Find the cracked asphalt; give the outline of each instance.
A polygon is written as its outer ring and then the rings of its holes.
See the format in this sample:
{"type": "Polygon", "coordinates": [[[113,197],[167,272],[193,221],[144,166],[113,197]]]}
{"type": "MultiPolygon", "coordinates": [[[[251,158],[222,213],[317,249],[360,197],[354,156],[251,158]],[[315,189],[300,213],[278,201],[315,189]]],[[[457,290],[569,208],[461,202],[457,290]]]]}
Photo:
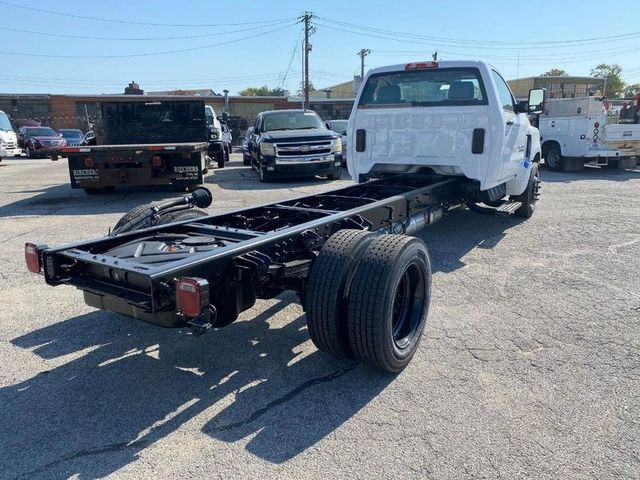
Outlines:
{"type": "MultiPolygon", "coordinates": [[[[640,170],[612,171],[589,168],[578,174],[542,172],[544,190],[531,221],[458,212],[420,233],[430,249],[434,271],[433,295],[428,326],[419,351],[408,368],[398,376],[383,375],[352,362],[337,360],[315,350],[308,337],[303,311],[289,292],[269,301],[260,301],[231,326],[195,338],[186,330],[166,330],[85,306],[80,292],[70,287],[49,287],[24,267],[23,242],[38,241],[54,245],[101,236],[131,207],[177,194],[163,189],[131,189],[92,198],[68,186],[66,161],[20,159],[2,160],[0,170],[0,478],[363,478],[526,478],[601,479],[640,478],[640,170]]],[[[235,154],[231,165],[205,178],[215,197],[211,213],[262,204],[349,184],[347,173],[339,182],[307,181],[262,185],[235,154]]]]}

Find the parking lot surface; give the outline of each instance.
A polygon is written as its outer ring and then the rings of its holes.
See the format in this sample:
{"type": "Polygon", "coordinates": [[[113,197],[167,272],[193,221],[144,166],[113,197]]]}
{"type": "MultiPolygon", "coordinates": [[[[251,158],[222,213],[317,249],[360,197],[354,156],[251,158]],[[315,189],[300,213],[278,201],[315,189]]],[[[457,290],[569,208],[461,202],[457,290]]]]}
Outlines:
{"type": "MultiPolygon", "coordinates": [[[[93,196],[69,188],[66,161],[4,159],[0,165],[0,448],[0,477],[5,478],[283,478],[640,478],[640,170],[610,171],[593,168],[570,174],[542,172],[543,191],[531,221],[458,212],[420,233],[430,249],[434,271],[432,307],[420,350],[405,372],[393,377],[318,352],[308,338],[304,315],[295,295],[286,293],[270,301],[260,301],[230,326],[196,338],[187,330],[167,330],[85,306],[80,292],[70,287],[50,287],[24,267],[23,242],[40,241],[55,245],[104,235],[127,210],[146,202],[179,195],[166,189],[122,189],[111,195],[93,196]]],[[[263,184],[235,153],[229,166],[205,177],[214,197],[211,213],[268,203],[349,184],[348,175],[335,182],[313,180],[263,184]]]]}

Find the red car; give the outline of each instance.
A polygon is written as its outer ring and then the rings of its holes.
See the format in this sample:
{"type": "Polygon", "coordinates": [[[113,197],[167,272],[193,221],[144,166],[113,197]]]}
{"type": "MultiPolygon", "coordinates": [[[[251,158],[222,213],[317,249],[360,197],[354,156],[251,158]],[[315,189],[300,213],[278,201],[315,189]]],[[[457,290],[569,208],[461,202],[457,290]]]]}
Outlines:
{"type": "Polygon", "coordinates": [[[19,129],[17,135],[19,146],[23,147],[28,158],[33,158],[37,156],[47,156],[52,154],[54,150],[67,145],[67,141],[52,129],[48,127],[34,127],[24,126],[19,129]]]}

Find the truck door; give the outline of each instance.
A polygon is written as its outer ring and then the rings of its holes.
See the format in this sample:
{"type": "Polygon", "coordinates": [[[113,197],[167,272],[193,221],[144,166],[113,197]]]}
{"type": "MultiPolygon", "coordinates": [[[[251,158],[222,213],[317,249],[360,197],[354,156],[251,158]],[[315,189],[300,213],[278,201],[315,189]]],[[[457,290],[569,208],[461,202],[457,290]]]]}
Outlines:
{"type": "Polygon", "coordinates": [[[500,74],[495,71],[492,71],[496,84],[500,102],[502,103],[502,112],[504,123],[504,131],[505,139],[502,152],[502,160],[503,166],[501,178],[505,181],[513,177],[517,174],[519,168],[525,160],[526,154],[526,133],[528,122],[525,113],[515,113],[515,103],[514,98],[508,86],[500,74]]]}

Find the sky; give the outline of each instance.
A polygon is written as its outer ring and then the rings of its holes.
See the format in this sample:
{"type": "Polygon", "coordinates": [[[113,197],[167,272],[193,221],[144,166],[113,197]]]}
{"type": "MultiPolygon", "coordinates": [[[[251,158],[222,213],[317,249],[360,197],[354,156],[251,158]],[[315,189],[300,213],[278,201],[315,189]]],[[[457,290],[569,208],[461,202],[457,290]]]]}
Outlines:
{"type": "Polygon", "coordinates": [[[618,63],[623,67],[622,76],[627,83],[640,83],[640,5],[637,0],[603,1],[550,1],[384,0],[261,1],[191,0],[187,1],[63,0],[0,1],[0,93],[69,93],[86,94],[121,93],[128,82],[134,80],[146,91],[205,88],[220,92],[227,88],[232,95],[247,87],[267,85],[297,92],[301,81],[302,24],[298,20],[304,11],[313,13],[315,32],[311,37],[310,78],[317,90],[349,80],[360,71],[359,49],[370,49],[365,68],[430,59],[435,50],[439,59],[477,59],[489,61],[509,79],[538,75],[552,68],[561,68],[573,75],[587,75],[598,63],[618,63]]]}

